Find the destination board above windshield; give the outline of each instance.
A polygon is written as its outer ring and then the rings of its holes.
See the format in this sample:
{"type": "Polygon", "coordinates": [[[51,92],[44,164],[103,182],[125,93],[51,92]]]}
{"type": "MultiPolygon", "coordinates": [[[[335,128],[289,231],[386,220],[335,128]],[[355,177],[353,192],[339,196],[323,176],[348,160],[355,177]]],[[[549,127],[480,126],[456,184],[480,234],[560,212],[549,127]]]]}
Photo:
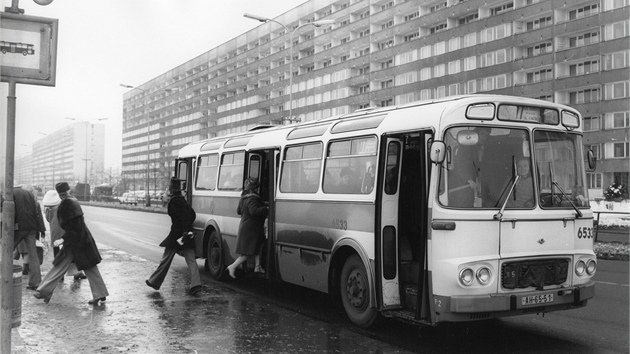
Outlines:
{"type": "Polygon", "coordinates": [[[558,110],[548,108],[531,106],[509,105],[500,105],[498,111],[498,119],[506,121],[519,121],[523,122],[556,125],[559,123],[559,114],[558,110]]]}

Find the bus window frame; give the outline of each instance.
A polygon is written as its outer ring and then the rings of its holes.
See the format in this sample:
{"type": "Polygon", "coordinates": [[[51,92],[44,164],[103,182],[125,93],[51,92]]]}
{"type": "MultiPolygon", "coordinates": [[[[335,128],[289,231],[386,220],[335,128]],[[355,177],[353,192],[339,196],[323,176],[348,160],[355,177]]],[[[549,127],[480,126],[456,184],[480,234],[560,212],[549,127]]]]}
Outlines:
{"type": "Polygon", "coordinates": [[[220,154],[220,159],[218,176],[217,183],[217,191],[242,191],[243,178],[243,174],[245,171],[245,165],[247,161],[247,156],[245,150],[236,150],[232,151],[225,151],[220,154]],[[227,167],[234,167],[236,166],[241,166],[240,171],[240,178],[238,178],[238,171],[236,175],[232,174],[232,170],[229,172],[233,175],[226,181],[227,176],[223,174],[223,169],[227,167]],[[242,155],[241,163],[237,164],[233,163],[234,159],[233,158],[232,163],[224,163],[225,156],[231,156],[242,155]],[[227,187],[222,186],[227,182],[235,182],[237,185],[231,185],[227,187]]]}
{"type": "Polygon", "coordinates": [[[195,168],[195,190],[204,191],[214,191],[217,189],[218,181],[218,173],[220,165],[219,163],[220,159],[218,152],[214,152],[212,153],[202,154],[198,156],[197,161],[195,168]],[[209,169],[213,167],[216,168],[214,175],[214,182],[207,188],[199,186],[200,176],[200,172],[203,167],[209,169]],[[216,158],[216,165],[210,166],[212,165],[207,165],[201,166],[199,163],[200,159],[201,161],[205,158],[209,158],[213,156],[217,157],[216,158]]]}
{"type": "MultiPolygon", "coordinates": [[[[379,147],[379,137],[374,134],[367,134],[365,135],[361,135],[336,139],[332,139],[327,142],[324,158],[323,170],[323,174],[321,183],[322,187],[322,192],[326,195],[338,195],[342,194],[359,195],[368,195],[374,192],[375,188],[374,187],[368,192],[362,192],[362,183],[357,184],[358,188],[354,188],[350,191],[344,191],[343,188],[335,190],[335,188],[339,188],[339,184],[335,182],[327,185],[327,178],[333,178],[329,171],[329,162],[336,160],[347,160],[349,163],[352,159],[371,158],[372,166],[376,166],[378,161],[379,147]],[[365,140],[368,139],[374,139],[374,149],[373,153],[352,154],[353,145],[353,141],[365,140]],[[330,156],[331,146],[335,143],[350,142],[349,153],[346,155],[336,155],[330,156]]],[[[359,183],[362,177],[361,171],[356,171],[351,169],[356,180],[359,183]]],[[[348,164],[347,166],[341,168],[340,175],[344,168],[352,166],[352,164],[348,164]]],[[[340,167],[333,167],[334,170],[340,167]]],[[[340,182],[341,175],[338,180],[340,182]]]]}
{"type": "Polygon", "coordinates": [[[324,149],[325,145],[324,142],[318,140],[316,141],[310,141],[297,144],[287,145],[284,148],[282,152],[281,167],[279,176],[278,190],[280,193],[293,194],[303,193],[308,194],[312,194],[317,193],[322,185],[322,169],[324,165],[324,149]],[[317,176],[317,182],[315,191],[288,191],[282,189],[285,170],[287,167],[287,153],[291,148],[302,147],[301,158],[289,160],[289,162],[298,162],[311,161],[309,162],[319,161],[320,164],[317,176]],[[320,155],[318,159],[314,158],[304,158],[304,147],[310,145],[318,145],[320,149],[320,155]]]}

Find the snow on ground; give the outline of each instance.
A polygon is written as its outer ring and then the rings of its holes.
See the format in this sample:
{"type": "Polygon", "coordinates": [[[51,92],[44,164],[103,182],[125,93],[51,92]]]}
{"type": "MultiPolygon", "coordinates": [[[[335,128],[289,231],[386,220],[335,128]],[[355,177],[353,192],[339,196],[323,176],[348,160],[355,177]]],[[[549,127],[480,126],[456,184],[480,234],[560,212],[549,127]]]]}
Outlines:
{"type": "Polygon", "coordinates": [[[600,225],[611,226],[619,226],[630,227],[630,200],[623,200],[620,202],[600,200],[602,201],[590,201],[591,207],[594,213],[594,218],[597,219],[597,215],[599,214],[600,225]]]}

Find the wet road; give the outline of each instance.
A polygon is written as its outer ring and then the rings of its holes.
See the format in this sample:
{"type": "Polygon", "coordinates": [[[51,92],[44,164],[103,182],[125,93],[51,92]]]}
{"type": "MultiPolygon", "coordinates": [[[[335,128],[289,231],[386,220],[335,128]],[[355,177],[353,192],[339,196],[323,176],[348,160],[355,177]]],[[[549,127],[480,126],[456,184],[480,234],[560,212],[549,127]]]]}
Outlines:
{"type": "MultiPolygon", "coordinates": [[[[144,268],[133,271],[135,296],[142,298],[145,308],[139,312],[137,327],[144,328],[149,333],[183,333],[186,338],[181,340],[169,339],[160,345],[173,349],[191,340],[210,344],[214,349],[207,352],[380,352],[385,353],[410,351],[415,352],[549,352],[568,353],[617,352],[628,353],[628,262],[602,261],[596,277],[598,284],[596,297],[586,308],[538,316],[527,316],[475,323],[442,325],[436,328],[419,328],[395,321],[385,320],[374,328],[367,330],[359,329],[349,324],[338,307],[325,295],[290,285],[279,285],[253,278],[224,282],[215,282],[202,270],[203,292],[199,298],[185,297],[182,285],[187,279],[185,262],[177,256],[167,280],[174,289],[155,293],[141,282],[154,270],[163,250],[157,245],[165,236],[170,225],[168,217],[163,214],[157,214],[86,207],[86,219],[98,242],[131,253],[133,258],[146,259],[144,268]]],[[[126,289],[113,289],[109,293],[126,295],[126,289]]],[[[112,303],[116,304],[120,295],[112,296],[112,303]]],[[[199,260],[200,270],[204,266],[199,260]]]]}

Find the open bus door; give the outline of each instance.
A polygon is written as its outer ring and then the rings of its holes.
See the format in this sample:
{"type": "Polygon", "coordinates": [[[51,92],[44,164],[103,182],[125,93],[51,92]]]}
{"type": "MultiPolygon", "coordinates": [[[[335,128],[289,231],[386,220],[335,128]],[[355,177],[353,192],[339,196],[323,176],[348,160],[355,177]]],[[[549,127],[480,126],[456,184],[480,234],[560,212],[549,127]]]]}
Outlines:
{"type": "Polygon", "coordinates": [[[274,202],[275,198],[275,185],[279,154],[279,149],[268,149],[266,150],[258,150],[248,152],[246,177],[251,177],[258,178],[260,183],[259,193],[262,200],[270,206],[268,216],[265,223],[266,235],[266,241],[262,251],[261,259],[261,263],[266,272],[265,277],[272,277],[277,273],[275,259],[273,256],[274,245],[273,245],[275,230],[274,226],[275,214],[274,202]]]}
{"type": "Polygon", "coordinates": [[[380,237],[377,246],[378,253],[377,258],[381,261],[377,262],[380,286],[377,287],[377,296],[381,298],[382,310],[398,308],[401,306],[400,286],[399,281],[398,260],[399,237],[398,233],[399,181],[403,142],[401,140],[389,137],[386,141],[386,147],[385,160],[382,165],[384,178],[381,198],[380,201],[380,237]]]}

